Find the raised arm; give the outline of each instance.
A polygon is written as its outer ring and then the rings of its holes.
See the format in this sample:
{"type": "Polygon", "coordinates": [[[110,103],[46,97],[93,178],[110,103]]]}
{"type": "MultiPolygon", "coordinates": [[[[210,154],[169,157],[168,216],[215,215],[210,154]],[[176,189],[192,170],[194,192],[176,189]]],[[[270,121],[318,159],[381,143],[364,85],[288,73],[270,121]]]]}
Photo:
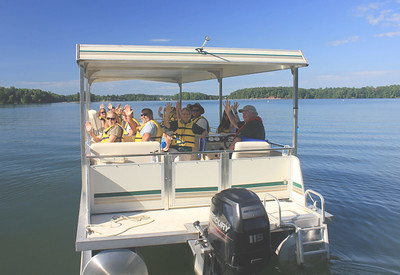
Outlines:
{"type": "Polygon", "coordinates": [[[88,120],[85,125],[86,129],[88,133],[93,139],[96,142],[98,142],[102,140],[93,133],[91,124],[88,120]]]}
{"type": "Polygon", "coordinates": [[[230,102],[229,100],[226,100],[223,105],[224,105],[225,111],[228,117],[230,122],[234,127],[238,129],[239,128],[235,120],[235,119],[232,114],[231,109],[232,111],[231,107],[230,102]]]}
{"type": "Polygon", "coordinates": [[[169,113],[172,111],[172,107],[171,103],[167,103],[166,107],[164,109],[163,118],[164,126],[169,129],[170,127],[169,117],[169,113]]]}
{"type": "Polygon", "coordinates": [[[133,120],[133,111],[129,105],[125,105],[124,110],[127,117],[127,121],[134,134],[137,132],[137,128],[140,126],[133,120]]]}
{"type": "Polygon", "coordinates": [[[237,102],[235,102],[232,107],[233,113],[234,111],[234,116],[235,120],[237,123],[241,121],[240,120],[237,109],[238,109],[239,103],[237,102]]]}
{"type": "Polygon", "coordinates": [[[179,100],[176,105],[176,120],[182,119],[181,118],[181,103],[179,100]]]}

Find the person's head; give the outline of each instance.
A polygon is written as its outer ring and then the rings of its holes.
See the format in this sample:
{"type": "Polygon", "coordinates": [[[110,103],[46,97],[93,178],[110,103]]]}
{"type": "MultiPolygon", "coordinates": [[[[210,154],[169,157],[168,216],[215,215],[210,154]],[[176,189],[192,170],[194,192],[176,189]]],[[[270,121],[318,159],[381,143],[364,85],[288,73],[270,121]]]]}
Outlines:
{"type": "MultiPolygon", "coordinates": [[[[222,118],[217,130],[219,132],[223,132],[224,130],[228,130],[230,126],[230,121],[228,116],[226,112],[224,110],[222,118]]],[[[231,111],[230,111],[232,115],[233,117],[233,112],[231,111]]]]}
{"type": "Polygon", "coordinates": [[[172,118],[175,118],[176,116],[176,108],[174,107],[172,107],[172,109],[169,115],[171,119],[172,118]]]}
{"type": "Polygon", "coordinates": [[[247,122],[252,119],[258,116],[258,114],[255,107],[251,105],[247,105],[240,109],[239,108],[239,112],[242,113],[244,122],[247,122]]]}
{"type": "Polygon", "coordinates": [[[100,108],[98,112],[98,116],[105,119],[107,114],[107,112],[105,108],[100,108]]]}
{"type": "Polygon", "coordinates": [[[191,110],[193,117],[196,118],[202,115],[203,113],[204,115],[204,108],[198,103],[196,103],[192,105],[187,106],[191,109],[191,110]]]}
{"type": "Polygon", "coordinates": [[[190,121],[192,114],[191,110],[187,107],[186,107],[181,110],[181,119],[186,123],[188,123],[190,121]]]}
{"type": "Polygon", "coordinates": [[[144,108],[143,110],[142,108],[141,115],[141,119],[143,123],[145,123],[153,119],[153,114],[152,110],[148,108],[144,108]]]}
{"type": "Polygon", "coordinates": [[[128,118],[126,112],[125,114],[125,110],[123,110],[122,113],[122,118],[124,121],[128,121],[128,118]]]}
{"type": "Polygon", "coordinates": [[[114,124],[119,123],[118,116],[115,112],[111,110],[112,111],[107,112],[106,118],[108,125],[113,126],[111,125],[116,125],[114,124]]]}

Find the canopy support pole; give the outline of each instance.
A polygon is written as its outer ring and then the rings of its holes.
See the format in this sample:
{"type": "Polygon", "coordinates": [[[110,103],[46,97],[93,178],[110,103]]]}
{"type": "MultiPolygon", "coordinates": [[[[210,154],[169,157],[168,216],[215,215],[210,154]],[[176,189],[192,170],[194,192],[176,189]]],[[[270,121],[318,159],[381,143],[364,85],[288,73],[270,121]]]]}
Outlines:
{"type": "Polygon", "coordinates": [[[293,153],[293,155],[297,156],[298,136],[298,68],[292,68],[291,71],[292,71],[293,79],[293,143],[292,147],[294,148],[293,153]]]}
{"type": "Polygon", "coordinates": [[[222,103],[222,77],[218,77],[219,87],[219,123],[221,123],[222,118],[223,114],[222,103]]]}
{"type": "MultiPolygon", "coordinates": [[[[81,121],[80,125],[80,129],[81,149],[81,167],[83,168],[85,164],[85,141],[86,143],[85,137],[86,133],[85,124],[85,71],[83,66],[80,66],[80,121],[81,121]]],[[[84,177],[84,172],[82,169],[82,177],[84,177]]],[[[81,182],[85,182],[84,180],[81,182]]]]}
{"type": "Polygon", "coordinates": [[[182,83],[180,80],[178,83],[180,89],[179,96],[179,102],[182,108],[182,83]]]}
{"type": "Polygon", "coordinates": [[[219,85],[219,123],[221,123],[222,118],[223,114],[222,103],[222,87],[223,71],[221,68],[220,70],[212,71],[210,70],[209,72],[215,75],[218,81],[219,85]]]}

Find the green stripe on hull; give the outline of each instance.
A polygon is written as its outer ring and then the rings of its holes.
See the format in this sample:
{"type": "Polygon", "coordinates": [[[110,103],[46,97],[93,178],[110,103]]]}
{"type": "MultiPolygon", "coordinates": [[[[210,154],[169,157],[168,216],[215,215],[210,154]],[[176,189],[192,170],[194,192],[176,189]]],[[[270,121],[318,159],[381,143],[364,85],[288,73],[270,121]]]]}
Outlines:
{"type": "Polygon", "coordinates": [[[218,191],[218,187],[199,187],[195,188],[176,188],[175,191],[177,193],[195,192],[214,191],[218,191]]]}
{"type": "Polygon", "coordinates": [[[285,182],[281,181],[282,182],[274,182],[260,183],[246,184],[232,185],[232,187],[237,188],[241,188],[239,187],[246,188],[251,188],[262,187],[279,186],[285,185],[285,182]]]}
{"type": "Polygon", "coordinates": [[[303,186],[295,182],[293,182],[293,186],[294,186],[300,189],[304,189],[301,187],[303,186]]]}
{"type": "Polygon", "coordinates": [[[102,193],[94,194],[94,198],[102,198],[115,197],[132,196],[151,195],[155,195],[153,194],[160,195],[161,195],[161,190],[146,190],[144,191],[125,192],[107,193],[102,193]]]}

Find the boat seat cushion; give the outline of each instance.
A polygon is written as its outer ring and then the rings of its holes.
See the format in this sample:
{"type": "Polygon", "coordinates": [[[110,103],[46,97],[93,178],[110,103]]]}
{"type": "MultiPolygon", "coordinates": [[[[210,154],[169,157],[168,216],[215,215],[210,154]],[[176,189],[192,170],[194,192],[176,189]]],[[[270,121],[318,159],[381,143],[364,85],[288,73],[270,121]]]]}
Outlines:
{"type": "MultiPolygon", "coordinates": [[[[234,150],[246,150],[265,149],[269,149],[272,147],[271,146],[268,142],[264,141],[250,141],[248,142],[237,142],[235,145],[234,150]]],[[[270,151],[255,151],[253,152],[234,152],[232,155],[232,159],[244,158],[263,157],[268,156],[270,155],[270,151]]]]}
{"type": "Polygon", "coordinates": [[[109,155],[123,155],[120,157],[115,157],[94,159],[95,164],[120,163],[141,163],[156,162],[155,157],[151,156],[131,156],[129,155],[139,154],[160,153],[160,143],[155,141],[150,141],[148,142],[125,142],[103,143],[95,143],[90,146],[92,155],[98,155],[102,156],[109,155]]]}

